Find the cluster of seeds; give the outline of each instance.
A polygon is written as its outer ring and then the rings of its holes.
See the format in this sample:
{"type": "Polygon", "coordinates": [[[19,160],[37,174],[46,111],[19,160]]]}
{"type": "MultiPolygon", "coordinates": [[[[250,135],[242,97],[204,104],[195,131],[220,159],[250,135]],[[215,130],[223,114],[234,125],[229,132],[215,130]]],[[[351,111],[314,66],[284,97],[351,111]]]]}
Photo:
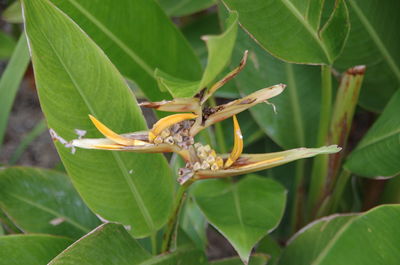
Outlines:
{"type": "Polygon", "coordinates": [[[201,143],[197,143],[193,145],[198,159],[197,160],[193,165],[192,164],[193,171],[210,169],[214,171],[219,169],[223,167],[223,160],[222,158],[217,156],[216,152],[208,145],[203,146],[201,143]]]}
{"type": "Polygon", "coordinates": [[[157,144],[166,143],[172,145],[174,144],[179,146],[180,147],[185,149],[189,149],[190,146],[194,144],[194,140],[192,136],[190,134],[190,129],[194,122],[193,120],[186,120],[175,124],[170,127],[165,129],[154,139],[154,143],[157,144]]]}

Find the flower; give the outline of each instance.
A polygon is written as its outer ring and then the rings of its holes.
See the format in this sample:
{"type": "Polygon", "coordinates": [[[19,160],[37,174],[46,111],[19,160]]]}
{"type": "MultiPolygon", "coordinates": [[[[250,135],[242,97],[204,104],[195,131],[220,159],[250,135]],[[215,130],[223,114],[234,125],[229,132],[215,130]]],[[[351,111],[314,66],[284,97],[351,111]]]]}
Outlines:
{"type": "Polygon", "coordinates": [[[177,98],[172,100],[156,102],[145,102],[140,104],[141,106],[169,112],[184,112],[171,115],[161,119],[148,131],[119,134],[113,131],[94,117],[89,115],[95,127],[106,137],[98,139],[76,139],[72,141],[72,146],[80,148],[152,153],[176,152],[185,160],[186,164],[184,168],[179,169],[178,183],[182,184],[186,182],[201,179],[226,177],[240,175],[281,165],[298,159],[310,157],[320,154],[336,153],[342,149],[335,145],[318,148],[299,148],[280,152],[261,154],[243,154],[243,139],[236,115],[241,112],[255,105],[263,102],[283,92],[285,85],[279,84],[259,90],[243,98],[221,105],[213,107],[205,107],[204,103],[217,89],[241,71],[247,61],[247,50],[240,65],[208,90],[204,89],[192,98],[177,98]],[[194,141],[194,136],[202,130],[218,122],[233,116],[234,130],[234,146],[230,154],[218,154],[209,146],[194,141]]]}

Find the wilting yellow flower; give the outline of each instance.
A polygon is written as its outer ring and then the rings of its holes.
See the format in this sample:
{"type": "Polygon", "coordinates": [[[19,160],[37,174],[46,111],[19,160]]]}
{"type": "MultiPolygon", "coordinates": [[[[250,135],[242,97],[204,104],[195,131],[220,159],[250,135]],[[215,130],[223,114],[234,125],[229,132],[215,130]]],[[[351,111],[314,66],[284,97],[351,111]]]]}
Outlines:
{"type": "Polygon", "coordinates": [[[216,90],[233,77],[242,69],[246,62],[247,56],[247,51],[239,66],[209,89],[203,90],[192,98],[179,98],[167,101],[141,103],[140,106],[152,108],[163,111],[180,112],[184,113],[170,115],[160,120],[148,131],[119,134],[114,132],[90,114],[90,118],[96,127],[106,138],[94,139],[77,139],[72,141],[73,146],[82,148],[152,153],[171,152],[177,153],[186,161],[186,166],[180,169],[178,181],[182,184],[189,180],[226,177],[240,175],[266,169],[284,164],[298,159],[310,157],[320,154],[326,154],[338,152],[341,148],[334,146],[315,148],[299,148],[280,152],[261,154],[242,154],[243,148],[243,139],[238,121],[235,115],[259,103],[265,102],[269,99],[280,94],[284,89],[286,85],[280,84],[259,90],[243,98],[221,105],[213,107],[203,107],[204,103],[216,90]],[[230,154],[217,154],[210,146],[195,142],[194,137],[198,132],[212,125],[233,116],[234,128],[234,146],[230,154]]]}

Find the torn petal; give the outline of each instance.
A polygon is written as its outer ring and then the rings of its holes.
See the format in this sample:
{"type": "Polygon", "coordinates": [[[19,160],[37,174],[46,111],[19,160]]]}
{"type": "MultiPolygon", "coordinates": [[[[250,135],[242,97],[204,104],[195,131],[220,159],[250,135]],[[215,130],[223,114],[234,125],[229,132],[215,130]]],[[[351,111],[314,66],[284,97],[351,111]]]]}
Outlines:
{"type": "Polygon", "coordinates": [[[226,104],[217,106],[209,109],[203,112],[203,123],[200,125],[192,128],[192,135],[196,134],[201,130],[213,124],[226,119],[245,110],[246,110],[255,105],[263,102],[282,93],[286,85],[282,84],[278,84],[270,87],[259,90],[243,98],[230,102],[226,104]]]}
{"type": "MultiPolygon", "coordinates": [[[[197,179],[216,178],[234,176],[240,175],[262,170],[267,169],[281,165],[300,159],[307,158],[322,154],[329,154],[338,152],[342,149],[336,145],[331,145],[318,148],[300,148],[279,152],[260,154],[243,154],[228,168],[220,170],[215,171],[207,170],[200,170],[196,172],[197,179]]],[[[227,158],[227,155],[223,156],[227,158]]]]}
{"type": "Polygon", "coordinates": [[[211,88],[207,90],[204,96],[201,101],[201,105],[212,95],[221,87],[225,84],[230,80],[234,78],[237,74],[239,74],[244,67],[247,61],[248,55],[248,51],[247,49],[244,53],[243,57],[238,67],[237,67],[230,72],[220,80],[214,84],[211,88]]]}
{"type": "Polygon", "coordinates": [[[177,99],[169,100],[165,100],[157,102],[143,102],[138,105],[144,107],[149,108],[153,108],[157,110],[171,112],[195,112],[199,111],[200,107],[200,103],[198,98],[175,98],[177,99]]]}

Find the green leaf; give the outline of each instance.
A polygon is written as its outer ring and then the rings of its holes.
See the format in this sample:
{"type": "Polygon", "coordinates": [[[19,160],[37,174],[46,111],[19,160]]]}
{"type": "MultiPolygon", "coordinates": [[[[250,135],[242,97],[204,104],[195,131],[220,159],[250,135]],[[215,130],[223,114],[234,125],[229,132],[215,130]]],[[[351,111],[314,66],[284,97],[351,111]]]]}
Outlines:
{"type": "Polygon", "coordinates": [[[0,265],[33,265],[46,264],[60,252],[70,245],[73,241],[66,238],[48,235],[31,234],[33,235],[16,235],[0,236],[0,265]]]}
{"type": "Polygon", "coordinates": [[[93,228],[100,224],[99,220],[91,213],[72,186],[67,175],[55,171],[35,168],[23,167],[10,167],[0,171],[0,206],[20,229],[25,232],[34,233],[43,233],[67,236],[71,238],[78,238],[87,233],[93,228]]]}
{"type": "Polygon", "coordinates": [[[50,262],[49,265],[73,265],[77,264],[84,265],[123,265],[150,264],[154,265],[197,264],[204,264],[205,260],[204,254],[199,261],[199,250],[183,246],[175,252],[152,257],[146,250],[144,250],[136,240],[132,238],[122,225],[108,223],[97,228],[89,234],[77,241],[67,249],[50,262]]]}
{"type": "Polygon", "coordinates": [[[189,45],[182,35],[158,5],[155,1],[139,0],[123,0],[116,2],[112,0],[79,1],[75,0],[65,1],[61,0],[53,0],[53,2],[70,17],[98,44],[125,77],[136,82],[146,96],[153,101],[160,100],[170,97],[168,93],[163,93],[159,91],[154,73],[156,68],[177,78],[188,80],[197,80],[201,74],[201,67],[198,59],[189,45]]]}
{"type": "MultiPolygon", "coordinates": [[[[270,258],[266,255],[258,253],[254,253],[256,254],[252,254],[250,258],[249,265],[266,265],[269,259],[270,258]]],[[[209,264],[213,265],[242,265],[243,263],[239,257],[233,257],[231,258],[227,258],[219,260],[214,261],[209,264]]]]}
{"type": "Polygon", "coordinates": [[[149,253],[141,247],[139,243],[129,235],[122,225],[109,223],[100,226],[84,237],[77,241],[51,261],[48,265],[63,265],[76,264],[85,265],[100,264],[109,265],[140,264],[151,257],[149,253]]]}
{"type": "Polygon", "coordinates": [[[282,251],[281,247],[279,245],[271,236],[268,235],[262,239],[258,245],[257,250],[258,253],[264,253],[266,254],[270,257],[269,261],[269,265],[272,265],[277,264],[282,251]]]}
{"type": "Polygon", "coordinates": [[[318,125],[315,121],[319,120],[320,96],[320,72],[317,67],[291,64],[283,62],[271,56],[260,47],[248,36],[240,29],[233,57],[233,61],[238,61],[242,55],[244,50],[249,49],[249,55],[247,64],[239,75],[234,78],[237,88],[242,95],[247,95],[261,88],[280,83],[286,83],[287,87],[283,93],[278,97],[269,100],[276,108],[276,114],[272,105],[264,104],[259,104],[251,108],[250,112],[258,126],[276,143],[285,149],[306,146],[310,147],[315,146],[318,125]]]}
{"type": "Polygon", "coordinates": [[[239,21],[244,28],[250,35],[256,39],[258,43],[275,56],[289,62],[316,64],[331,64],[340,53],[345,43],[350,27],[347,7],[344,0],[337,0],[335,7],[328,21],[323,25],[319,25],[319,21],[321,16],[323,5],[318,1],[308,1],[308,5],[302,1],[280,0],[244,0],[240,1],[230,0],[224,0],[224,2],[230,10],[236,10],[239,14],[239,21]]]}
{"type": "Polygon", "coordinates": [[[16,45],[16,43],[14,39],[3,32],[0,31],[0,60],[7,59],[11,56],[16,45]]]}
{"type": "Polygon", "coordinates": [[[208,221],[226,237],[238,253],[241,258],[244,262],[248,261],[251,250],[259,240],[278,225],[282,217],[286,200],[286,191],[280,184],[270,179],[260,177],[256,175],[249,175],[236,183],[220,180],[215,180],[203,181],[196,185],[194,190],[194,194],[196,202],[205,215],[208,221]]]}
{"type": "MultiPolygon", "coordinates": [[[[93,115],[118,132],[138,131],[148,129],[133,95],[116,69],[96,44],[71,20],[50,2],[45,0],[36,1],[23,1],[26,31],[30,45],[32,58],[41,105],[49,126],[66,141],[76,138],[75,129],[85,130],[88,138],[102,137],[87,117],[88,113],[93,115]]],[[[172,206],[173,180],[165,158],[159,154],[144,154],[122,153],[106,151],[77,150],[75,154],[58,141],[56,146],[68,173],[78,191],[91,209],[103,218],[130,226],[133,236],[142,237],[152,234],[165,224],[172,206]]]]}
{"type": "Polygon", "coordinates": [[[226,29],[221,35],[213,35],[203,36],[202,39],[206,42],[208,54],[208,59],[206,67],[201,80],[195,82],[183,80],[179,80],[177,76],[167,75],[160,71],[156,73],[157,78],[158,78],[161,90],[166,89],[169,91],[174,98],[181,97],[193,97],[197,92],[211,84],[226,66],[229,62],[234,46],[237,34],[238,26],[238,14],[232,11],[226,21],[226,29]]]}
{"type": "Polygon", "coordinates": [[[23,23],[22,11],[21,10],[21,5],[20,1],[15,1],[5,9],[1,17],[2,17],[3,20],[9,23],[23,23]]]}
{"type": "Polygon", "coordinates": [[[378,0],[347,0],[350,13],[351,25],[351,29],[349,37],[343,52],[334,65],[342,70],[353,66],[362,64],[367,66],[365,78],[360,96],[360,104],[367,109],[380,112],[390,99],[392,94],[399,88],[400,80],[400,51],[398,48],[400,45],[400,39],[398,36],[398,29],[400,26],[400,18],[397,13],[400,8],[400,2],[396,0],[391,0],[383,2],[378,0]]]}
{"type": "MultiPolygon", "coordinates": [[[[4,137],[8,122],[8,118],[19,86],[25,72],[30,61],[30,58],[27,44],[25,36],[22,34],[19,40],[5,71],[2,74],[0,81],[0,113],[2,114],[0,117],[0,149],[3,142],[4,137]]],[[[3,42],[0,40],[1,44],[3,42]]]]}
{"type": "Polygon", "coordinates": [[[207,242],[206,233],[207,224],[206,220],[204,216],[198,207],[195,203],[191,197],[186,202],[182,210],[179,223],[180,227],[184,230],[196,246],[200,249],[205,250],[207,242]]]}
{"type": "Polygon", "coordinates": [[[400,231],[398,228],[398,221],[400,217],[400,205],[385,205],[373,209],[365,213],[358,215],[334,215],[320,219],[302,229],[290,240],[288,245],[284,251],[279,264],[290,265],[335,265],[340,264],[363,265],[374,265],[378,264],[393,265],[397,265],[400,258],[400,231]]]}
{"type": "Polygon", "coordinates": [[[171,16],[176,17],[189,15],[200,11],[206,9],[210,7],[216,3],[216,0],[204,0],[200,1],[180,0],[157,0],[160,5],[164,10],[168,16],[171,16]]]}
{"type": "Polygon", "coordinates": [[[398,91],[392,98],[379,118],[369,130],[362,140],[348,158],[345,164],[345,167],[354,173],[361,176],[370,177],[394,176],[400,173],[400,117],[399,113],[400,99],[400,91],[398,91]]]}

